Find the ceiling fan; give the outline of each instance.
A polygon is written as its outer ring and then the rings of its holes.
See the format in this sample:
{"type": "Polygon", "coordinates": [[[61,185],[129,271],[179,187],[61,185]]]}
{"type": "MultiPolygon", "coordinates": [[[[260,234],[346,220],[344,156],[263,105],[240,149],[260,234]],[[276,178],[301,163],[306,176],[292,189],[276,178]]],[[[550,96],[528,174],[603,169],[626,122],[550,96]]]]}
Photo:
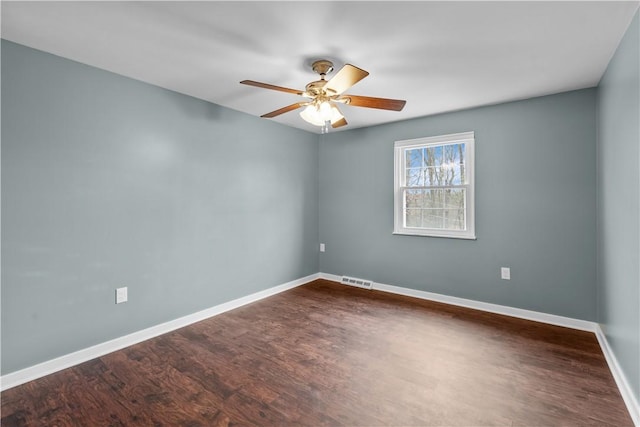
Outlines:
{"type": "Polygon", "coordinates": [[[310,99],[309,101],[295,103],[265,114],[260,117],[265,118],[271,118],[304,107],[306,108],[299,115],[306,121],[317,126],[321,126],[322,133],[326,133],[330,127],[335,128],[347,125],[346,120],[339,109],[337,104],[342,104],[354,106],[396,111],[401,111],[407,101],[401,100],[371,97],[344,94],[344,92],[369,75],[368,72],[350,64],[345,65],[329,80],[325,80],[326,75],[333,70],[333,62],[324,59],[313,62],[312,70],[320,75],[320,79],[307,84],[304,91],[248,80],[244,80],[240,82],[242,84],[294,94],[310,99]]]}

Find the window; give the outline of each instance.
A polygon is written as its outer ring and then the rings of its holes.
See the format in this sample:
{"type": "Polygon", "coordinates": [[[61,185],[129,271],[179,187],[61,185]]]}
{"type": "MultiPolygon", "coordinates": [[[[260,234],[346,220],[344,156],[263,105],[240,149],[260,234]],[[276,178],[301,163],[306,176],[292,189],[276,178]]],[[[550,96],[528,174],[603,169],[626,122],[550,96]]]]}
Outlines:
{"type": "Polygon", "coordinates": [[[402,234],[470,239],[475,239],[474,210],[474,132],[398,141],[394,145],[395,170],[394,191],[394,234],[402,234]]]}

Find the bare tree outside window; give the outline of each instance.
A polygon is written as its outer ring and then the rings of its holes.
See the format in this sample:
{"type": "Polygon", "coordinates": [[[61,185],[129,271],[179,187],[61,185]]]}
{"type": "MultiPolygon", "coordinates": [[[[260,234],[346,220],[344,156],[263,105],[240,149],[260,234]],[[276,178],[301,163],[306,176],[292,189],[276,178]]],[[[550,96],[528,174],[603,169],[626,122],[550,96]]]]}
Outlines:
{"type": "Polygon", "coordinates": [[[461,143],[409,149],[405,150],[406,190],[405,197],[406,227],[465,230],[465,217],[464,213],[465,199],[464,189],[451,187],[465,182],[464,172],[465,168],[464,161],[465,144],[461,143]]]}

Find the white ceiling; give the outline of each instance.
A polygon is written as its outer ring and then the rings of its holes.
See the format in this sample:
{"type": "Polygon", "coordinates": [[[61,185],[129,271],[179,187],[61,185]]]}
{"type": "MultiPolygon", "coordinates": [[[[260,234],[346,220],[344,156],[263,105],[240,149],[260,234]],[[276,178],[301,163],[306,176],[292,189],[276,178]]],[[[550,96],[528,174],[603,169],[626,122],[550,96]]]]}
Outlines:
{"type": "MultiPolygon", "coordinates": [[[[349,106],[341,107],[349,123],[342,130],[595,86],[599,81],[638,6],[638,1],[536,2],[125,2],[2,2],[2,38],[257,116],[303,99],[294,95],[241,85],[238,81],[248,79],[298,89],[318,77],[308,67],[315,58],[333,59],[337,69],[347,62],[369,71],[370,75],[346,93],[408,100],[402,113],[349,106]]],[[[270,120],[314,132],[320,130],[304,122],[295,111],[270,120]]]]}

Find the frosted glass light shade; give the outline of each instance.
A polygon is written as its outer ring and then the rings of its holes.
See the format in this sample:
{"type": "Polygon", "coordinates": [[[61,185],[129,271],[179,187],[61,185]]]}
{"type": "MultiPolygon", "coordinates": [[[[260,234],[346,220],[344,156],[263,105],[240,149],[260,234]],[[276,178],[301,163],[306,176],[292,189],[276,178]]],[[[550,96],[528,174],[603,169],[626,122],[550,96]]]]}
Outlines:
{"type": "Polygon", "coordinates": [[[307,122],[316,126],[324,126],[327,120],[332,124],[344,118],[336,106],[328,102],[324,102],[319,105],[309,104],[299,115],[307,122]]]}
{"type": "Polygon", "coordinates": [[[309,104],[300,114],[301,118],[308,122],[308,123],[312,124],[316,126],[323,126],[324,122],[317,109],[315,105],[309,104]]]}

